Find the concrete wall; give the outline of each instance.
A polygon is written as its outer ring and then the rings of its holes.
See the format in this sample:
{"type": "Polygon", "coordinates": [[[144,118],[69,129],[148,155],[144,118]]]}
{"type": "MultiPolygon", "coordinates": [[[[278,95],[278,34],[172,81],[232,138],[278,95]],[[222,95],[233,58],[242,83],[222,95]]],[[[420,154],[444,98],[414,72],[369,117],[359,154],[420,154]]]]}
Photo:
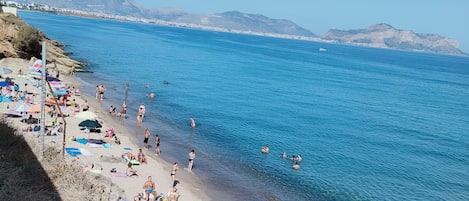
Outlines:
{"type": "Polygon", "coordinates": [[[13,7],[2,6],[1,9],[2,12],[6,13],[10,13],[16,16],[17,16],[17,8],[13,7]]]}

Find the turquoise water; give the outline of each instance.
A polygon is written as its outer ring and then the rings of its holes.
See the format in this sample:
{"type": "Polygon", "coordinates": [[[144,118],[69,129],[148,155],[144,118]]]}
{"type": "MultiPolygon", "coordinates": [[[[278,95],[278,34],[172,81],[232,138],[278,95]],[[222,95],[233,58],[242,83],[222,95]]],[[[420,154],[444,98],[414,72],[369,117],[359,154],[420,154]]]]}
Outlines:
{"type": "Polygon", "coordinates": [[[103,106],[120,105],[124,99],[125,81],[130,83],[128,104],[130,117],[126,123],[136,135],[142,137],[144,126],[161,135],[163,156],[166,160],[187,164],[187,154],[193,147],[197,154],[194,172],[202,178],[215,200],[469,200],[469,58],[347,46],[167,27],[146,24],[25,12],[19,12],[22,18],[54,39],[63,42],[76,59],[88,62],[93,74],[80,74],[79,78],[86,81],[81,90],[92,95],[97,84],[104,84],[108,89],[103,106]],[[278,157],[284,151],[289,155],[300,154],[304,157],[299,171],[291,170],[292,162],[278,157]],[[147,111],[143,128],[135,128],[136,109],[141,102],[146,104],[147,111]],[[153,101],[146,98],[145,83],[150,83],[150,91],[155,91],[157,96],[153,101]],[[272,152],[268,155],[262,155],[259,148],[266,143],[272,152]],[[189,126],[189,116],[194,116],[198,124],[193,131],[189,126]],[[326,48],[326,52],[318,51],[319,47],[326,48]],[[164,80],[170,81],[168,85],[163,84],[164,80]]]}

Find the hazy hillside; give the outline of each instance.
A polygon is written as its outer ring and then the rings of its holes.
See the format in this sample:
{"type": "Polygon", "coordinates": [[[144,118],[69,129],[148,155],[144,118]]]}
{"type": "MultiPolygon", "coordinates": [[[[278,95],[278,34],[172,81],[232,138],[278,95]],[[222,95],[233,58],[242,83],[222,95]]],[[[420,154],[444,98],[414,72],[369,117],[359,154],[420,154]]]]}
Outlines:
{"type": "Polygon", "coordinates": [[[211,14],[200,14],[188,12],[177,8],[168,8],[148,9],[141,6],[133,0],[69,0],[65,1],[61,0],[19,0],[20,3],[29,3],[34,2],[38,4],[47,5],[52,7],[78,10],[113,15],[143,18],[165,21],[171,23],[179,23],[195,25],[199,28],[217,28],[217,30],[232,31],[246,33],[250,33],[254,32],[262,34],[279,35],[288,35],[306,37],[311,37],[307,39],[321,39],[328,42],[383,48],[387,48],[448,54],[467,55],[459,49],[458,41],[433,34],[423,34],[415,33],[410,30],[399,30],[387,24],[376,24],[364,29],[345,30],[333,29],[330,30],[319,38],[310,31],[297,25],[289,20],[281,19],[274,19],[258,14],[249,14],[233,11],[211,14]]]}
{"type": "Polygon", "coordinates": [[[186,12],[179,9],[169,8],[163,8],[151,10],[144,8],[132,0],[69,0],[65,1],[61,0],[19,0],[20,3],[35,3],[60,8],[65,8],[79,10],[116,15],[128,16],[162,20],[166,21],[193,24],[201,25],[209,27],[213,27],[224,28],[230,30],[237,30],[247,32],[253,32],[305,36],[315,36],[312,32],[303,28],[288,20],[282,19],[272,19],[262,15],[246,14],[235,11],[218,14],[198,14],[186,12]]]}
{"type": "Polygon", "coordinates": [[[464,53],[459,49],[459,45],[456,40],[433,34],[419,34],[409,30],[399,30],[387,24],[379,24],[373,25],[365,29],[345,30],[331,29],[320,38],[340,43],[358,45],[382,48],[388,48],[406,50],[429,52],[449,54],[464,55],[464,53]]]}

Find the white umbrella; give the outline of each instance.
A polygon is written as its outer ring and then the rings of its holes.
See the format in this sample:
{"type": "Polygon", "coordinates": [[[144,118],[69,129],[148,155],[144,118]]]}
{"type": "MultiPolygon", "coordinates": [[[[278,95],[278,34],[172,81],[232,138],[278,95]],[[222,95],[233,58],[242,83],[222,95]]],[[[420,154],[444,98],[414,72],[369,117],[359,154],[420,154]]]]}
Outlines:
{"type": "Polygon", "coordinates": [[[85,111],[83,112],[79,112],[79,113],[75,115],[75,117],[83,119],[96,119],[97,117],[98,116],[94,113],[90,111],[85,111]]]}
{"type": "Polygon", "coordinates": [[[21,104],[17,106],[15,111],[18,112],[26,112],[28,107],[30,106],[27,104],[21,104]]]}
{"type": "Polygon", "coordinates": [[[12,70],[6,67],[0,67],[0,74],[9,74],[13,72],[12,70]]]}

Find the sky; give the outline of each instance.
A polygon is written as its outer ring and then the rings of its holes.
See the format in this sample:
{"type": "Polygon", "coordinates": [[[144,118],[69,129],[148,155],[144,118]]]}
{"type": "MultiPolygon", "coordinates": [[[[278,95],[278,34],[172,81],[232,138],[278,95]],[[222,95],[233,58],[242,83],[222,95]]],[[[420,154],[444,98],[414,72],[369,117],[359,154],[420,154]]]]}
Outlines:
{"type": "Polygon", "coordinates": [[[395,28],[405,30],[411,30],[417,33],[425,33],[436,34],[453,39],[456,39],[459,43],[459,48],[464,52],[469,53],[469,0],[372,0],[260,0],[202,0],[198,1],[194,0],[134,0],[138,3],[148,8],[157,8],[166,7],[179,8],[186,11],[203,14],[220,13],[228,11],[239,11],[245,13],[265,15],[270,18],[291,20],[298,25],[309,30],[318,35],[322,35],[332,28],[347,30],[352,29],[361,29],[379,23],[385,23],[389,24],[395,28]]]}

